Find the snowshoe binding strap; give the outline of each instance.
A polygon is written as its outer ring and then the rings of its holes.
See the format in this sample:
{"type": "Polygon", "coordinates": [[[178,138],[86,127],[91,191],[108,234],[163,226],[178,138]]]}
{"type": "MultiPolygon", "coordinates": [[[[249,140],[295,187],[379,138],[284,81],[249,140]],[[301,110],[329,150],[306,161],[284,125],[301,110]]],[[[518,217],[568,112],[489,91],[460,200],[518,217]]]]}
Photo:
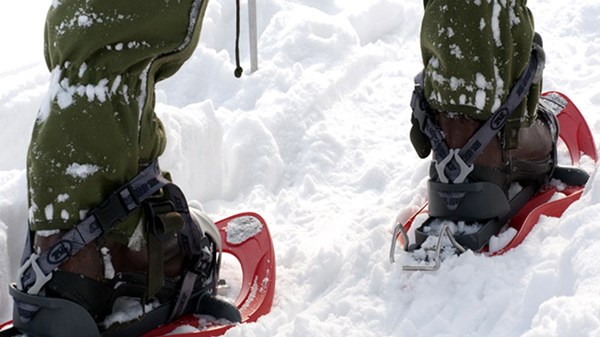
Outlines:
{"type": "MultiPolygon", "coordinates": [[[[106,201],[88,213],[87,217],[66,233],[50,248],[37,254],[32,252],[30,232],[17,282],[11,285],[9,290],[15,301],[14,310],[14,326],[21,331],[34,336],[71,336],[73,329],[66,323],[75,320],[86,326],[79,329],[87,336],[128,336],[137,335],[186,313],[210,310],[212,308],[199,308],[202,304],[214,301],[202,298],[215,295],[220,259],[221,239],[214,223],[199,215],[191,213],[182,191],[162,175],[157,163],[153,163],[126,184],[110,195],[106,201]],[[145,209],[148,255],[148,273],[123,278],[120,274],[115,280],[97,281],[57,270],[62,264],[86,245],[99,238],[138,208],[145,209]],[[117,299],[122,296],[138,298],[142,308],[154,298],[153,308],[143,309],[143,318],[132,320],[111,329],[100,327],[101,321],[117,299]],[[176,239],[182,255],[186,257],[181,276],[174,279],[166,279],[162,270],[164,263],[163,242],[169,238],[176,239]],[[103,302],[93,298],[99,294],[109,299],[103,302]],[[68,286],[78,282],[85,282],[80,287],[68,286]],[[70,294],[72,289],[78,289],[75,294],[70,294]],[[90,293],[89,288],[98,290],[90,293]]],[[[237,315],[228,314],[227,319],[239,320],[237,315]]],[[[231,305],[229,312],[238,312],[236,307],[231,305]]]]}
{"type": "MultiPolygon", "coordinates": [[[[415,87],[411,101],[411,106],[413,111],[412,118],[413,124],[418,123],[419,130],[430,141],[430,147],[435,153],[437,158],[442,158],[436,165],[440,181],[444,183],[463,183],[472,168],[473,163],[477,157],[506,124],[508,119],[521,103],[528,92],[531,85],[538,78],[539,69],[544,63],[539,61],[544,57],[537,54],[543,54],[540,49],[534,48],[527,66],[513,87],[507,98],[497,111],[479,129],[461,149],[450,149],[445,141],[443,133],[435,121],[435,112],[429,106],[424,96],[424,72],[419,73],[415,79],[415,87]]],[[[424,153],[422,144],[417,151],[424,153]]]]}
{"type": "MultiPolygon", "coordinates": [[[[497,232],[515,212],[523,206],[527,201],[550,176],[556,161],[554,155],[550,160],[539,163],[526,163],[534,173],[543,175],[546,180],[526,187],[514,197],[509,199],[506,185],[512,172],[506,172],[498,179],[494,174],[482,173],[486,169],[473,163],[491,141],[503,131],[509,119],[527,95],[532,84],[540,81],[545,61],[545,57],[541,44],[534,41],[529,61],[523,72],[514,85],[506,99],[488,120],[483,123],[462,148],[453,149],[448,146],[443,132],[436,122],[435,116],[437,112],[430,108],[424,96],[424,72],[419,73],[415,79],[415,87],[411,100],[413,129],[411,131],[411,140],[420,157],[426,157],[432,150],[435,154],[430,174],[429,189],[429,214],[431,218],[462,220],[484,223],[483,231],[476,236],[456,239],[460,245],[475,250],[480,250],[487,242],[490,236],[497,232]],[[480,179],[471,179],[476,176],[480,179]]],[[[547,125],[556,125],[555,121],[547,125]]],[[[551,131],[554,135],[559,133],[551,131]]],[[[416,238],[420,241],[424,238],[416,238]]]]}
{"type": "Polygon", "coordinates": [[[17,283],[17,289],[36,296],[43,286],[51,277],[53,271],[78,252],[87,244],[98,238],[125,219],[145,201],[169,182],[160,172],[157,161],[147,167],[129,182],[114,192],[100,205],[88,213],[86,217],[73,228],[67,232],[49,249],[38,254],[32,252],[31,238],[31,232],[28,233],[29,237],[25,246],[17,283]]]}

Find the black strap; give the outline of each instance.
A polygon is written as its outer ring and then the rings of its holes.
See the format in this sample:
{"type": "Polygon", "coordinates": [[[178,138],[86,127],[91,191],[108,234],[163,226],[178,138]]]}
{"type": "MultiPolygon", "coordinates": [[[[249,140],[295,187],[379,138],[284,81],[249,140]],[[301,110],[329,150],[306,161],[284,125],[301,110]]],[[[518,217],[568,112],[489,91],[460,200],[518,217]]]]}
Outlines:
{"type": "Polygon", "coordinates": [[[114,192],[100,205],[88,213],[85,219],[81,221],[70,230],[65,233],[59,240],[48,249],[38,254],[32,252],[31,233],[29,233],[23,256],[23,262],[19,272],[19,290],[24,290],[31,294],[37,294],[53,271],[78,252],[86,245],[110,230],[117,224],[123,221],[147,199],[161,188],[170,182],[161,174],[158,163],[154,162],[147,167],[129,182],[114,192]]]}
{"type": "MultiPolygon", "coordinates": [[[[185,312],[192,294],[195,290],[198,279],[203,283],[208,280],[215,268],[216,264],[216,255],[210,241],[198,226],[192,217],[190,213],[187,201],[181,189],[174,184],[168,184],[163,187],[164,194],[171,203],[172,211],[176,212],[183,218],[184,226],[178,233],[179,246],[183,256],[193,256],[193,259],[187,267],[180,283],[179,291],[175,300],[170,318],[170,320],[180,316],[185,312]]],[[[162,272],[157,274],[158,278],[155,283],[149,278],[149,293],[152,294],[162,282],[162,272]]],[[[159,239],[162,231],[155,228],[149,228],[149,231],[159,239]]]]}
{"type": "MultiPolygon", "coordinates": [[[[143,204],[152,209],[154,204],[148,199],[162,188],[168,199],[169,209],[181,215],[185,224],[183,228],[178,230],[179,245],[184,255],[194,256],[183,277],[170,314],[171,320],[186,312],[193,294],[197,289],[196,285],[200,279],[202,285],[211,275],[216,265],[216,255],[210,241],[191,217],[186,199],[180,188],[173,184],[161,174],[157,161],[145,169],[132,180],[111,194],[107,200],[90,212],[86,218],[62,236],[53,246],[39,254],[32,253],[31,232],[28,237],[22,266],[19,271],[19,280],[18,289],[32,295],[37,295],[44,285],[52,278],[54,270],[89,243],[101,236],[126,218],[143,204]]],[[[38,308],[16,300],[16,304],[22,321],[28,321],[34,316],[38,308]]],[[[159,242],[166,228],[156,228],[156,222],[150,221],[155,226],[147,229],[159,242]]],[[[157,288],[163,283],[162,269],[159,276],[157,288]]],[[[151,278],[147,286],[151,290],[151,278]]]]}
{"type": "Polygon", "coordinates": [[[456,241],[462,245],[474,251],[479,251],[487,244],[492,236],[497,234],[519,210],[523,208],[535,193],[538,189],[530,185],[522,189],[514,198],[510,200],[510,211],[502,217],[488,220],[479,231],[471,234],[465,234],[455,237],[456,241]]]}

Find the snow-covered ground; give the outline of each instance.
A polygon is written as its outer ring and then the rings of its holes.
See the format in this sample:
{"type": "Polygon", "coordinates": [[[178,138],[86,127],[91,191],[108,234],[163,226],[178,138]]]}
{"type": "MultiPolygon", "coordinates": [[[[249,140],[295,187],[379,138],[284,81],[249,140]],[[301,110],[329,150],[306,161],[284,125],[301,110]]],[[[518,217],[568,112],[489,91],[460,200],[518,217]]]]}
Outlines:
{"type": "MultiPolygon", "coordinates": [[[[560,218],[543,218],[522,245],[502,256],[490,258],[469,253],[447,259],[438,272],[404,272],[387,260],[395,217],[405,218],[425,202],[427,160],[420,160],[413,151],[408,138],[412,79],[421,66],[418,39],[423,0],[258,0],[259,71],[240,80],[233,78],[234,0],[210,0],[200,46],[179,74],[159,85],[157,110],[168,130],[169,146],[162,162],[191,199],[199,200],[215,220],[240,211],[254,210],[264,216],[270,226],[277,256],[277,291],[272,312],[255,323],[231,329],[226,336],[378,336],[600,336],[600,176],[594,174],[582,198],[560,218]]],[[[43,20],[50,1],[20,0],[0,3],[0,216],[0,320],[9,319],[12,303],[6,291],[9,281],[14,280],[27,222],[25,155],[34,118],[47,89],[49,76],[42,57],[43,20]]],[[[543,35],[548,59],[544,89],[564,91],[578,104],[594,133],[600,133],[600,29],[600,2],[584,0],[560,1],[540,0],[530,2],[538,30],[543,35]]],[[[243,66],[249,68],[247,48],[242,49],[243,66]]],[[[244,21],[243,42],[248,33],[244,21]]],[[[595,172],[588,160],[588,171],[595,172]]]]}

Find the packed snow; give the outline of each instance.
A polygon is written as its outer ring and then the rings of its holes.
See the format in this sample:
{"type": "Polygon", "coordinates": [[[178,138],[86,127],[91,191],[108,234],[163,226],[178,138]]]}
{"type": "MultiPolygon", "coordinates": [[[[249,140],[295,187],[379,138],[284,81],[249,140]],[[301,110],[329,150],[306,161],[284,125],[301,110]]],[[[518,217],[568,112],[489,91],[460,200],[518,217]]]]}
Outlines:
{"type": "MultiPolygon", "coordinates": [[[[170,144],[161,162],[191,199],[198,200],[212,218],[219,219],[241,211],[256,211],[266,219],[275,245],[277,264],[276,295],[271,313],[257,321],[230,329],[225,336],[263,337],[268,336],[528,336],[600,336],[600,224],[600,177],[590,160],[583,161],[593,174],[582,199],[571,206],[560,218],[543,217],[522,245],[503,255],[491,258],[469,252],[447,258],[437,272],[407,272],[387,259],[394,221],[405,219],[425,202],[428,160],[419,160],[409,141],[410,101],[414,75],[422,68],[418,39],[423,0],[258,0],[259,71],[234,79],[235,0],[211,0],[207,11],[200,45],[191,59],[176,76],[158,85],[156,109],[167,129],[170,144]]],[[[44,18],[47,7],[60,5],[60,1],[19,0],[0,3],[0,126],[0,287],[0,320],[10,319],[12,308],[7,285],[15,279],[27,224],[25,160],[31,129],[46,96],[51,78],[42,56],[44,18]]],[[[576,102],[596,135],[600,134],[600,31],[597,24],[600,13],[600,2],[583,0],[563,1],[539,0],[530,2],[538,31],[544,36],[547,61],[544,89],[564,91],[576,102]]],[[[241,55],[244,68],[249,68],[249,55],[244,41],[241,55]]],[[[242,41],[248,40],[245,14],[242,23],[242,41]]],[[[246,13],[247,3],[242,0],[242,13],[246,13]]]]}
{"type": "Polygon", "coordinates": [[[245,217],[236,218],[228,222],[225,228],[226,235],[225,242],[233,244],[240,244],[246,241],[262,232],[263,225],[256,217],[252,216],[243,216],[245,217]]]}

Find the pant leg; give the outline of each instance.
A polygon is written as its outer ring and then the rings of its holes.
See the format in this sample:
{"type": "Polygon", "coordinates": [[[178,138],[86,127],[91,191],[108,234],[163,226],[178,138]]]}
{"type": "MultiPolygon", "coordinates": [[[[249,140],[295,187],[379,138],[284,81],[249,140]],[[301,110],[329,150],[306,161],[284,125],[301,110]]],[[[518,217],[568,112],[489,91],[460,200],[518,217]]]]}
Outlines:
{"type": "MultiPolygon", "coordinates": [[[[533,17],[526,5],[526,0],[493,1],[463,0],[425,0],[425,11],[422,23],[421,36],[421,47],[423,62],[425,69],[425,96],[432,108],[440,111],[455,112],[476,120],[487,120],[506,98],[515,83],[525,68],[530,56],[534,31],[533,17]]],[[[515,122],[527,126],[534,120],[541,87],[537,84],[532,86],[529,94],[508,124],[515,122]]]]}
{"type": "MultiPolygon", "coordinates": [[[[99,204],[112,192],[136,175],[140,167],[157,159],[164,152],[166,138],[161,124],[154,112],[154,86],[156,82],[173,75],[191,55],[198,41],[202,22],[208,0],[63,0],[49,8],[45,30],[45,56],[51,75],[48,97],[41,108],[32,133],[27,165],[30,211],[30,230],[68,229],[78,222],[86,212],[99,204]]],[[[129,237],[139,220],[139,214],[135,214],[113,231],[121,237],[129,237]]]]}

